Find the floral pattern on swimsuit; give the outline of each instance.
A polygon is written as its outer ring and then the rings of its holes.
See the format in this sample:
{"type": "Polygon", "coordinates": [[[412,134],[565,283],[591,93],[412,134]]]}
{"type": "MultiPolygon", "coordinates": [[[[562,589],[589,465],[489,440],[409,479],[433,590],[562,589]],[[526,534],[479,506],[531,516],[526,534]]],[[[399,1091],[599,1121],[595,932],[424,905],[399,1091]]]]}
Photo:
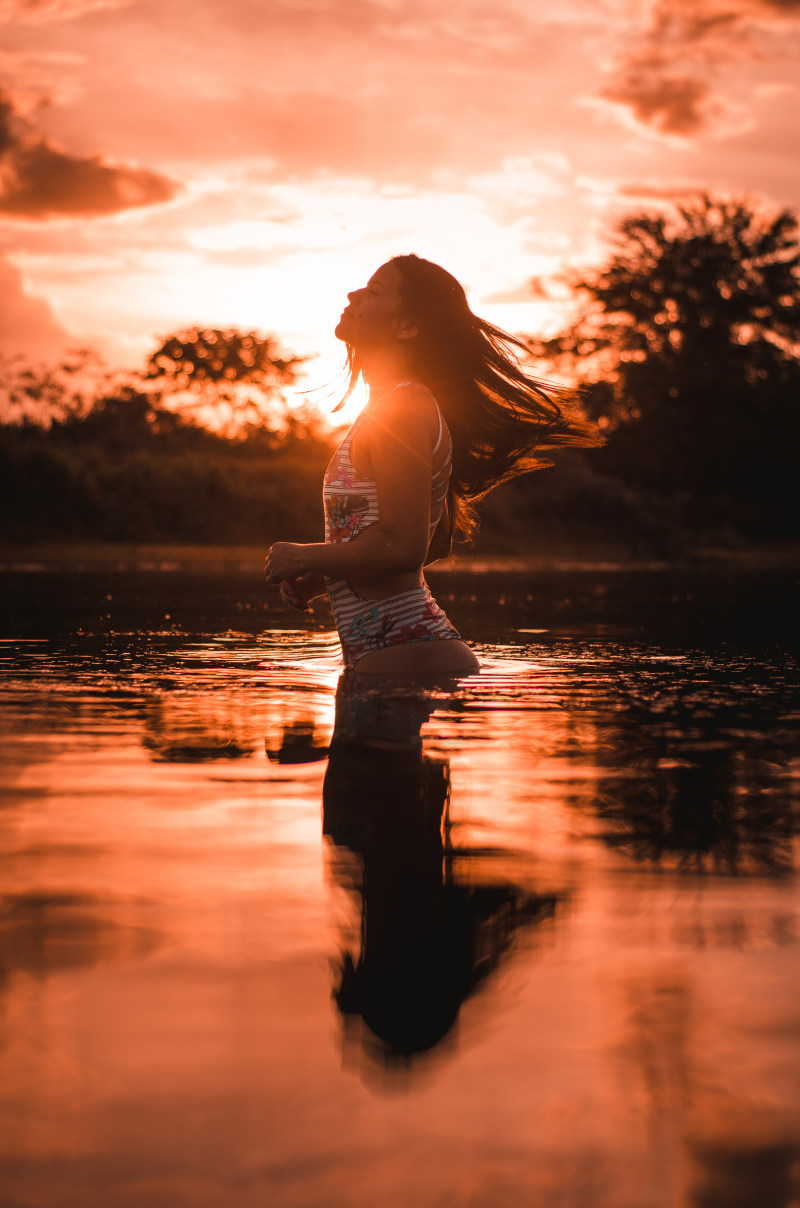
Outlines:
{"type": "Polygon", "coordinates": [[[326,526],[326,542],[337,543],[349,541],[378,519],[377,487],[373,481],[360,476],[350,461],[349,450],[356,423],[332,458],[324,479],[323,496],[326,526]]]}
{"type": "Polygon", "coordinates": [[[432,597],[427,584],[381,600],[369,601],[355,595],[344,580],[329,582],[331,601],[347,665],[353,665],[367,653],[391,646],[417,642],[460,638],[460,634],[452,625],[444,612],[432,597]]]}
{"type": "Polygon", "coordinates": [[[324,501],[327,525],[328,540],[332,543],[339,543],[351,540],[367,525],[369,501],[365,496],[332,494],[326,497],[324,501]]]}

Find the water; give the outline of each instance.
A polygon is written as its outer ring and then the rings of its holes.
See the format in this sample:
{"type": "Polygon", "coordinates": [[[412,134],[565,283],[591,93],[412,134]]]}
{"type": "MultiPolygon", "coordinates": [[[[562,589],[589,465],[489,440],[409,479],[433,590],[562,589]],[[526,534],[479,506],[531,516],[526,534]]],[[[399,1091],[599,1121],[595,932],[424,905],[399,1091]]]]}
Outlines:
{"type": "Polygon", "coordinates": [[[307,619],[268,604],[256,572],[235,568],[164,566],[6,569],[4,587],[0,932],[0,1205],[57,1208],[398,1206],[641,1208],[789,1208],[800,1203],[800,1037],[797,864],[798,698],[794,652],[798,578],[788,571],[590,567],[431,575],[436,594],[485,660],[482,673],[453,685],[340,684],[336,642],[324,613],[307,619]]]}

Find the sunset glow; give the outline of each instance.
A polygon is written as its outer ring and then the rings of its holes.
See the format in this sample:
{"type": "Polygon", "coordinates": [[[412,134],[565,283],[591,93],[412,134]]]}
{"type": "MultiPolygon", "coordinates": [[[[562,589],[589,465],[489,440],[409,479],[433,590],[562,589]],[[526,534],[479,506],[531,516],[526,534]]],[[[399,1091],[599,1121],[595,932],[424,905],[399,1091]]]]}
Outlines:
{"type": "Polygon", "coordinates": [[[597,262],[613,219],[632,209],[700,191],[759,197],[778,207],[800,204],[795,152],[800,5],[772,0],[680,0],[569,0],[557,9],[537,2],[460,0],[444,9],[428,0],[402,6],[371,1],[357,7],[328,0],[178,4],[84,0],[3,0],[0,112],[6,147],[0,166],[0,352],[52,360],[64,345],[91,345],[115,365],[138,367],[160,335],[194,324],[269,330],[294,353],[310,356],[307,386],[331,382],[343,359],[331,332],[346,295],[392,254],[413,251],[443,263],[466,284],[473,307],[512,331],[543,331],[559,322],[563,307],[534,297],[531,278],[548,279],[567,264],[597,262]]]}

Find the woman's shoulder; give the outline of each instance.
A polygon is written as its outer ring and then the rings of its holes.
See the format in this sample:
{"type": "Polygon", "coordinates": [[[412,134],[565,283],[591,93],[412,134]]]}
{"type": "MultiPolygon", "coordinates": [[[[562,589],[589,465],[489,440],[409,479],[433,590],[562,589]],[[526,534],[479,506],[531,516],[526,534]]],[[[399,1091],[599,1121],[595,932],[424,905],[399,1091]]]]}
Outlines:
{"type": "Polygon", "coordinates": [[[427,446],[429,441],[435,442],[439,431],[440,419],[435,397],[428,388],[418,382],[402,382],[370,406],[372,439],[380,439],[384,434],[409,446],[427,446]]]}
{"type": "Polygon", "coordinates": [[[378,428],[409,433],[414,430],[427,436],[431,431],[435,434],[439,421],[438,405],[432,392],[423,384],[413,381],[401,382],[370,406],[371,417],[378,428]]]}
{"type": "Polygon", "coordinates": [[[427,387],[416,382],[402,382],[370,405],[368,430],[370,442],[388,439],[393,442],[399,442],[407,448],[428,448],[436,442],[440,424],[439,413],[434,396],[427,387]]]}

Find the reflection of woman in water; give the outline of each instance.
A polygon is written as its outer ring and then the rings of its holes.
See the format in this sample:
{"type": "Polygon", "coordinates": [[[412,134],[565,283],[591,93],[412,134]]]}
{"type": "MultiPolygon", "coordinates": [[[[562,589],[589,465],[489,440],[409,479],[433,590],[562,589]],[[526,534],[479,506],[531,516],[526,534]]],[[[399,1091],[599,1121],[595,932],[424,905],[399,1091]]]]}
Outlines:
{"type": "Polygon", "coordinates": [[[325,475],[326,540],[317,544],[275,543],[266,559],[266,581],[280,586],[282,600],[301,610],[326,591],[330,597],[346,663],[364,672],[468,673],[478,668],[477,660],[430,595],[422,567],[449,552],[453,534],[468,536],[475,526],[475,505],[496,485],[545,463],[535,453],[539,448],[596,443],[587,424],[567,416],[558,401],[564,394],[525,375],[513,353],[525,344],[471,313],[463,288],[447,271],[428,261],[406,254],[383,264],[364,287],[351,293],[335,332],[347,345],[351,375],[348,396],[362,375],[369,389],[369,401],[336,453],[325,475]]]}
{"type": "MultiPolygon", "coordinates": [[[[345,671],[338,688],[336,722],[323,789],[323,828],[333,845],[334,874],[337,854],[346,849],[360,857],[361,871],[355,884],[362,902],[359,952],[345,952],[340,960],[335,998],[342,1015],[367,1027],[362,1035],[367,1050],[387,1064],[433,1050],[451,1030],[464,1001],[497,965],[519,926],[553,914],[554,897],[537,897],[506,881],[475,884],[475,855],[469,881],[458,882],[449,832],[449,762],[424,755],[420,729],[435,705],[420,694],[372,693],[345,671]]],[[[460,860],[469,861],[470,852],[461,850],[460,860]]]]}

